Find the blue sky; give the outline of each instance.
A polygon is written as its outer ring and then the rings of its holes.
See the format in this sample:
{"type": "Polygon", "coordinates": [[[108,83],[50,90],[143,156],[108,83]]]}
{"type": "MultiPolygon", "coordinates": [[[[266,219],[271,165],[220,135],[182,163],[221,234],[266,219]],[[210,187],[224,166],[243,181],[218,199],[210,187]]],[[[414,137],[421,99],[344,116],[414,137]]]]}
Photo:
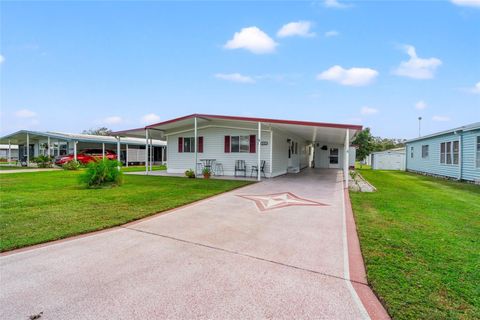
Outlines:
{"type": "Polygon", "coordinates": [[[115,130],[131,128],[192,113],[207,113],[360,124],[371,127],[374,134],[386,137],[411,138],[417,135],[417,117],[422,116],[423,134],[451,128],[480,120],[480,4],[478,0],[430,1],[366,1],[344,2],[329,0],[297,2],[153,2],[1,2],[0,45],[1,135],[22,129],[74,132],[104,125],[115,130]]]}

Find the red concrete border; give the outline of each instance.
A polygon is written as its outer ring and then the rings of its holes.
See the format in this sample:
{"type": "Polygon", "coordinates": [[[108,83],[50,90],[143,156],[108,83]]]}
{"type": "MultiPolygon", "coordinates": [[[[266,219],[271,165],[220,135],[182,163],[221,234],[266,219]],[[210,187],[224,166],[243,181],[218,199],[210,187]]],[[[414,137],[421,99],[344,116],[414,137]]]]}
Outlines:
{"type": "Polygon", "coordinates": [[[386,310],[372,290],[368,285],[363,257],[361,251],[360,244],[357,232],[352,208],[350,200],[348,187],[346,188],[344,194],[346,220],[349,266],[350,279],[352,280],[352,285],[372,320],[383,319],[391,319],[386,310]]]}

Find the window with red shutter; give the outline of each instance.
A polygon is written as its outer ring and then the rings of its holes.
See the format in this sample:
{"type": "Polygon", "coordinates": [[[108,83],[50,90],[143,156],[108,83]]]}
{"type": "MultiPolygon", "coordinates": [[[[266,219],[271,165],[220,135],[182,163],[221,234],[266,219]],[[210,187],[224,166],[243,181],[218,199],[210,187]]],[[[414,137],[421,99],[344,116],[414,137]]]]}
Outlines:
{"type": "Polygon", "coordinates": [[[183,152],[183,137],[179,137],[178,140],[178,152],[181,153],[183,152]]]}
{"type": "Polygon", "coordinates": [[[224,139],[224,152],[226,153],[230,153],[230,136],[225,136],[224,139]]]}
{"type": "Polygon", "coordinates": [[[199,153],[203,153],[203,136],[199,136],[201,137],[198,137],[198,151],[199,153]]]}
{"type": "Polygon", "coordinates": [[[256,153],[256,135],[250,135],[250,153],[256,153]]]}

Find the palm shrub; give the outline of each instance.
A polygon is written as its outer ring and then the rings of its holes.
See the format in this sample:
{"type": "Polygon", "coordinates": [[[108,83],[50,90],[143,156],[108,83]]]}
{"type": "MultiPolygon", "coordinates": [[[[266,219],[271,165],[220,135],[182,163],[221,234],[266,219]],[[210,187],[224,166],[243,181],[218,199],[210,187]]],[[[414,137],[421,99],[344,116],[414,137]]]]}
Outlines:
{"type": "Polygon", "coordinates": [[[81,166],[80,162],[76,160],[72,160],[63,164],[62,167],[65,170],[78,170],[81,166]]]}
{"type": "Polygon", "coordinates": [[[44,155],[41,155],[33,159],[33,162],[35,162],[39,168],[48,168],[53,167],[52,157],[44,155]]]}
{"type": "Polygon", "coordinates": [[[96,188],[104,186],[116,186],[122,184],[123,180],[123,173],[119,170],[120,162],[115,160],[103,159],[102,160],[94,161],[88,164],[86,169],[84,173],[80,176],[80,181],[84,184],[89,188],[96,188]]]}

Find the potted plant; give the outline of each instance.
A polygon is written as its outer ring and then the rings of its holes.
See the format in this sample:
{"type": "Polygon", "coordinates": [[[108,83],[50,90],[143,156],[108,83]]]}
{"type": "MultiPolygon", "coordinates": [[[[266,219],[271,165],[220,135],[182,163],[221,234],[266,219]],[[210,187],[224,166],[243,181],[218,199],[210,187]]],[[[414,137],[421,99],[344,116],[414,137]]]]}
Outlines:
{"type": "Polygon", "coordinates": [[[185,171],[185,176],[192,179],[195,178],[195,172],[191,169],[185,171]]]}
{"type": "Polygon", "coordinates": [[[211,171],[210,168],[204,168],[202,171],[202,173],[205,179],[209,179],[211,175],[211,171]]]}

